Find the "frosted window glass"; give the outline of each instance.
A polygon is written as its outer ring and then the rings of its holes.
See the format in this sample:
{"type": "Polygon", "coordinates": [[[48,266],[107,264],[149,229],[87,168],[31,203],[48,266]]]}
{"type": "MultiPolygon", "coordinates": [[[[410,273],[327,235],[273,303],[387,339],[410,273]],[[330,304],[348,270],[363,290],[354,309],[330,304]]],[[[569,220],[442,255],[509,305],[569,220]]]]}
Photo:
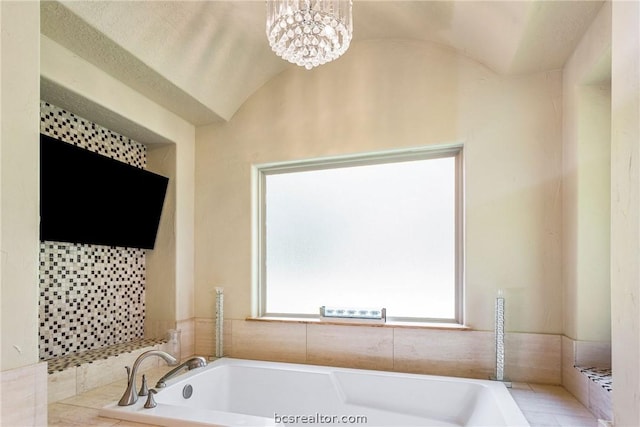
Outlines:
{"type": "Polygon", "coordinates": [[[386,307],[388,317],[442,318],[454,319],[456,304],[456,161],[454,157],[270,174],[265,175],[265,248],[266,312],[273,314],[318,314],[320,305],[348,307],[386,307]]]}

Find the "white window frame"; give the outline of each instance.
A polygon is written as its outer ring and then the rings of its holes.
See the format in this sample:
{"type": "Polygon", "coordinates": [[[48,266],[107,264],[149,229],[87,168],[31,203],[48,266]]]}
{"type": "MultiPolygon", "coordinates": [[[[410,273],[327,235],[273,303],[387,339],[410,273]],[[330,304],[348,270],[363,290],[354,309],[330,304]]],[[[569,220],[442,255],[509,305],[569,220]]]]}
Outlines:
{"type": "Polygon", "coordinates": [[[253,191],[253,275],[252,280],[254,295],[252,311],[253,316],[259,318],[304,319],[318,319],[320,315],[281,313],[270,313],[266,311],[266,268],[265,264],[266,246],[265,228],[266,216],[266,176],[272,174],[377,164],[451,157],[455,159],[455,278],[455,317],[450,319],[445,318],[387,317],[388,322],[452,323],[460,325],[464,324],[464,179],[463,148],[462,143],[433,147],[433,146],[364,154],[306,160],[291,161],[253,165],[252,169],[253,191]]]}

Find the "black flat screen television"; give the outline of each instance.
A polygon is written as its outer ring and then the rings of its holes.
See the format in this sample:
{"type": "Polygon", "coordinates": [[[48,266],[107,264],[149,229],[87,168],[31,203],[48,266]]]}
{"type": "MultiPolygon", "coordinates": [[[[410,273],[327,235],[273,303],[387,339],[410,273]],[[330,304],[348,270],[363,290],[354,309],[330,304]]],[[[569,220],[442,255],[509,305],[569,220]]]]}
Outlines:
{"type": "Polygon", "coordinates": [[[56,139],[41,133],[40,140],[40,240],[153,249],[158,229],[168,183],[168,178],[124,163],[56,139]]]}

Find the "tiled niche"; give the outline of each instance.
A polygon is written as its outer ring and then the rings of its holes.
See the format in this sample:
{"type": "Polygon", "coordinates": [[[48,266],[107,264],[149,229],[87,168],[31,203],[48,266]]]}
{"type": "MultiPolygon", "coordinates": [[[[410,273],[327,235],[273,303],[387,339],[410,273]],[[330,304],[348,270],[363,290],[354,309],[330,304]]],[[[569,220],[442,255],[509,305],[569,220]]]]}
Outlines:
{"type": "MultiPolygon", "coordinates": [[[[39,265],[39,358],[45,360],[118,344],[142,338],[144,334],[145,304],[145,253],[143,249],[44,241],[40,242],[39,265]]],[[[55,138],[140,168],[146,167],[146,147],[142,144],[111,131],[46,102],[42,101],[40,107],[41,114],[40,131],[55,138]]],[[[59,207],[64,210],[64,201],[59,207]]]]}

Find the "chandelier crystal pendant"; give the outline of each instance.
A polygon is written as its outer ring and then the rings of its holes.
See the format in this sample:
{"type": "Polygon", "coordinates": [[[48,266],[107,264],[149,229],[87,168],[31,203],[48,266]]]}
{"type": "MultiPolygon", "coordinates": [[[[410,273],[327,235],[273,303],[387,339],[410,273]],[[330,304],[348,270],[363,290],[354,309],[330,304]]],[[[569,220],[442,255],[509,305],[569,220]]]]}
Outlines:
{"type": "Polygon", "coordinates": [[[290,62],[304,67],[309,70],[316,66],[329,62],[341,56],[348,48],[352,38],[352,0],[266,0],[267,10],[266,32],[271,48],[277,55],[290,62]]]}

